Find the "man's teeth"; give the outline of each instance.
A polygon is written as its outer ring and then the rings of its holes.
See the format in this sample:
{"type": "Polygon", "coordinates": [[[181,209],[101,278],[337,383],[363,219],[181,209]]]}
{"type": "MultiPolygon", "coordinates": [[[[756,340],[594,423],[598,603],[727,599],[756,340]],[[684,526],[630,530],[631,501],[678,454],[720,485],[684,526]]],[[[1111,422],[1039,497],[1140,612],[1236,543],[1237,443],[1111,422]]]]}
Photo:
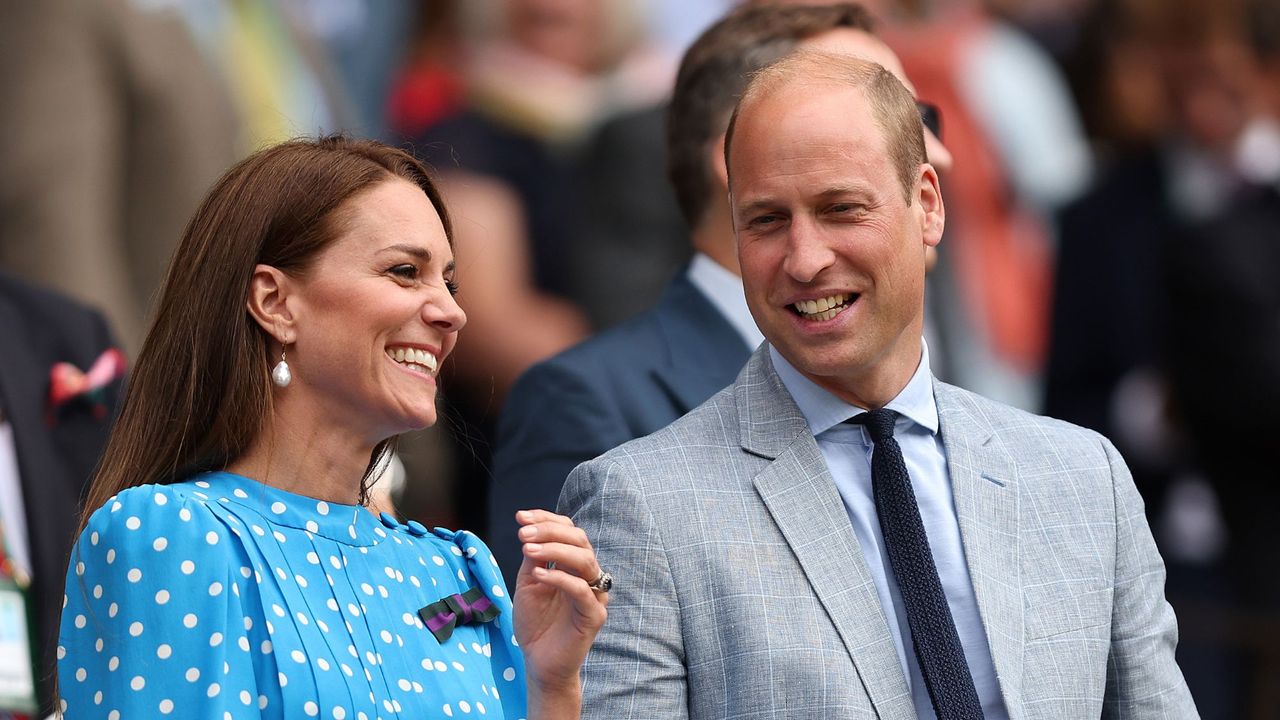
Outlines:
{"type": "Polygon", "coordinates": [[[398,363],[406,365],[409,369],[423,371],[429,374],[434,374],[438,366],[437,358],[432,354],[424,350],[413,348],[398,347],[393,349],[388,349],[387,354],[398,363]]]}
{"type": "Polygon", "coordinates": [[[823,321],[833,318],[846,307],[853,296],[849,294],[840,294],[814,300],[804,300],[796,302],[793,306],[800,315],[808,319],[823,321]]]}

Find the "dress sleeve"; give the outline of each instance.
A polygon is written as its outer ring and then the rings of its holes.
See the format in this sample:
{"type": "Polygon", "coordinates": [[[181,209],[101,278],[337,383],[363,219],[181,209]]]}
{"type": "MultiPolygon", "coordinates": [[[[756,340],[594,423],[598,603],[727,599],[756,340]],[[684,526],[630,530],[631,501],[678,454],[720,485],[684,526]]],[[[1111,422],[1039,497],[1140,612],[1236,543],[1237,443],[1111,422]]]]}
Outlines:
{"type": "Polygon", "coordinates": [[[513,604],[495,557],[486,544],[475,535],[466,531],[452,532],[437,527],[435,534],[439,537],[453,543],[463,558],[476,584],[502,613],[489,624],[489,647],[494,684],[506,718],[527,718],[527,696],[524,660],[515,637],[513,604]]]}
{"type": "Polygon", "coordinates": [[[84,718],[131,718],[172,716],[186,718],[257,718],[266,698],[258,694],[248,636],[251,626],[263,619],[245,614],[242,598],[251,566],[231,534],[237,531],[216,517],[200,498],[189,497],[168,486],[142,486],[122,492],[93,514],[71,553],[58,646],[58,678],[63,712],[69,720],[84,718]]]}

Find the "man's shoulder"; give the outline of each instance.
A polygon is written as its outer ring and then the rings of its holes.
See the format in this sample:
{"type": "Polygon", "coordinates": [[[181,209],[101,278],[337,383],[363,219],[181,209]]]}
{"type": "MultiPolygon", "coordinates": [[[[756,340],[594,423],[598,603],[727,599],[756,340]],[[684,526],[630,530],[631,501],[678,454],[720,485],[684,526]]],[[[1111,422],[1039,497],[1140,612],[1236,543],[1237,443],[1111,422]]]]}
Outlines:
{"type": "Polygon", "coordinates": [[[719,391],[702,404],[668,425],[650,434],[622,444],[586,464],[597,469],[615,466],[637,473],[637,477],[650,481],[658,481],[671,475],[670,471],[660,474],[649,472],[655,468],[674,469],[689,472],[700,472],[702,468],[721,466],[742,452],[739,431],[738,413],[734,392],[735,386],[731,385],[719,391]]]}
{"type": "Polygon", "coordinates": [[[1064,450],[1077,451],[1091,457],[1104,453],[1109,443],[1105,437],[1095,431],[1055,418],[1020,409],[938,380],[935,384],[935,392],[943,424],[944,437],[948,419],[961,422],[975,420],[1003,445],[1010,449],[1035,448],[1057,455],[1064,455],[1064,450]]]}

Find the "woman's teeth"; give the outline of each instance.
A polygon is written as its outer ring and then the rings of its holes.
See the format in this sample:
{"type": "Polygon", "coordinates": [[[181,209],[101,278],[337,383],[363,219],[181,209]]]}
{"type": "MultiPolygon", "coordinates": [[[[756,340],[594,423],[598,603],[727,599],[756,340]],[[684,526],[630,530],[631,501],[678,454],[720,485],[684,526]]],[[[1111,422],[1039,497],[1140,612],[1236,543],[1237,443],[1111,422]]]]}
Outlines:
{"type": "Polygon", "coordinates": [[[814,300],[803,300],[795,303],[791,306],[800,316],[810,320],[823,321],[832,319],[848,306],[854,296],[850,294],[840,294],[814,300]]]}
{"type": "Polygon", "coordinates": [[[438,360],[432,353],[416,348],[398,347],[396,348],[388,348],[386,352],[394,361],[413,371],[429,375],[434,375],[438,367],[438,360]]]}

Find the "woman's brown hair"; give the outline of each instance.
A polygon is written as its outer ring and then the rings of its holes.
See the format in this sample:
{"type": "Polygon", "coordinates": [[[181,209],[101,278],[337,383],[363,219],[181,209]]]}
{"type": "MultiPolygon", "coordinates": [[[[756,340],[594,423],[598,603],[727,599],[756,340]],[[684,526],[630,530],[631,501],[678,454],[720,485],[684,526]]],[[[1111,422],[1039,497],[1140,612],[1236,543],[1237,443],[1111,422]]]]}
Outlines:
{"type": "MultiPolygon", "coordinates": [[[[211,189],[188,224],[169,266],[152,324],[133,369],[118,420],[114,426],[82,513],[81,529],[91,514],[120,490],[147,483],[171,483],[200,472],[222,468],[243,454],[271,416],[271,340],[245,308],[254,266],[264,263],[296,276],[304,273],[317,255],[335,239],[340,206],[359,192],[396,177],[420,187],[439,215],[451,243],[452,229],[446,208],[425,167],[408,153],[373,141],[331,136],[313,140],[294,140],[259,151],[232,167],[211,189]]],[[[391,440],[382,441],[373,451],[360,494],[388,450],[391,440]]]]}

